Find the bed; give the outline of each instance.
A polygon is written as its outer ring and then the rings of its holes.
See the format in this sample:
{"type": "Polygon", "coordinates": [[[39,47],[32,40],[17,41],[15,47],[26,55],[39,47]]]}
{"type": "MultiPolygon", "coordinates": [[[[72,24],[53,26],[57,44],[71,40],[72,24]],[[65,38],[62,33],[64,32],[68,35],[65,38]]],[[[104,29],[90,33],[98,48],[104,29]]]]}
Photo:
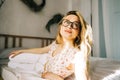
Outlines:
{"type": "Polygon", "coordinates": [[[54,38],[40,37],[33,36],[19,35],[2,34],[0,34],[0,35],[0,75],[2,76],[3,80],[18,80],[18,79],[15,74],[13,70],[8,67],[9,58],[8,57],[10,52],[14,50],[18,50],[23,49],[37,47],[43,47],[48,45],[54,41],[54,38]]]}
{"type": "MultiPolygon", "coordinates": [[[[43,68],[40,64],[44,65],[46,58],[47,54],[41,55],[26,54],[20,55],[13,60],[13,61],[17,61],[17,60],[21,62],[22,64],[22,66],[18,64],[15,66],[11,65],[10,61],[8,61],[12,59],[8,59],[8,56],[11,51],[16,50],[28,48],[30,47],[29,43],[24,42],[24,39],[27,39],[27,42],[32,39],[33,40],[40,42],[39,46],[37,47],[43,47],[48,45],[54,41],[54,39],[52,38],[39,37],[18,35],[12,35],[4,34],[0,34],[0,43],[5,46],[4,47],[0,49],[0,67],[1,75],[3,79],[4,80],[45,80],[41,78],[40,79],[39,74],[41,70],[40,68],[43,68]],[[27,55],[27,57],[24,57],[24,55],[27,55]],[[37,67],[33,66],[36,65],[37,65],[37,67]],[[24,45],[27,44],[28,46],[24,45]],[[29,63],[27,62],[31,62],[32,63],[29,63]],[[29,60],[30,58],[31,60],[31,61],[29,60]],[[22,55],[22,60],[21,58],[22,55]],[[23,76],[25,77],[20,77],[23,76]],[[27,63],[27,65],[25,64],[27,63]],[[37,62],[39,63],[36,63],[37,62]]],[[[92,80],[120,80],[120,61],[111,60],[106,58],[90,57],[90,71],[92,80]]]]}

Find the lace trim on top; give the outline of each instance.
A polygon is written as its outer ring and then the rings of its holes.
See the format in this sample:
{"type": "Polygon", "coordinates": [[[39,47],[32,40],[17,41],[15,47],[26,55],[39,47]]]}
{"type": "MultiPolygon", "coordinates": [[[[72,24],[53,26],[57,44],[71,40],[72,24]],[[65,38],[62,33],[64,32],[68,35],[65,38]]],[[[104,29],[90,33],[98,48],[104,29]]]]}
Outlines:
{"type": "Polygon", "coordinates": [[[70,68],[68,71],[67,67],[73,62],[75,54],[76,54],[77,50],[78,49],[72,48],[65,48],[58,54],[54,56],[52,56],[53,52],[54,51],[55,51],[58,46],[55,42],[52,44],[51,50],[49,51],[49,55],[50,54],[48,59],[49,59],[46,65],[46,69],[45,70],[49,72],[52,72],[59,75],[60,76],[64,78],[67,77],[73,73],[73,69],[70,70],[70,68]]]}

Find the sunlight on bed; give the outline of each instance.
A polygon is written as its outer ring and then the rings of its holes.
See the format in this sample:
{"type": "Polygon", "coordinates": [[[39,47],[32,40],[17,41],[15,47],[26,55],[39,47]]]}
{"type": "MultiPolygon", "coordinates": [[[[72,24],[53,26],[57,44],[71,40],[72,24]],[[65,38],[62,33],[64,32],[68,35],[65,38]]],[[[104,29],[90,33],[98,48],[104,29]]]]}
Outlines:
{"type": "Polygon", "coordinates": [[[105,80],[111,80],[109,79],[115,80],[119,80],[120,78],[120,70],[116,70],[115,73],[109,75],[102,79],[105,80]]]}

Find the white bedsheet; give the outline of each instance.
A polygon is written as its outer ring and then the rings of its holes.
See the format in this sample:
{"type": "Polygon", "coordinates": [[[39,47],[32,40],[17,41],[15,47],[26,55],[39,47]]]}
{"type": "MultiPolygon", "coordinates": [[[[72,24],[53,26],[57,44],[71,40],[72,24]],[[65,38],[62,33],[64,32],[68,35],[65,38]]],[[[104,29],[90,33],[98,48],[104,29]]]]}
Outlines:
{"type": "Polygon", "coordinates": [[[120,61],[117,61],[104,58],[99,58],[91,57],[90,61],[90,65],[91,69],[90,67],[91,70],[92,80],[120,80],[120,61]]]}
{"type": "Polygon", "coordinates": [[[2,76],[4,80],[47,80],[45,79],[40,78],[40,74],[36,73],[37,72],[27,71],[29,72],[18,69],[17,70],[15,69],[9,68],[11,67],[3,66],[2,69],[2,76]]]}
{"type": "MultiPolygon", "coordinates": [[[[43,55],[38,57],[40,58],[35,58],[33,57],[37,55],[35,54],[24,54],[16,56],[13,60],[12,58],[8,64],[9,67],[3,67],[3,72],[2,77],[3,75],[4,80],[45,80],[41,78],[40,79],[40,74],[44,64],[46,61],[47,57],[46,56],[48,55],[43,55]],[[31,58],[35,59],[36,59],[36,60],[29,62],[30,59],[33,59],[31,58]],[[26,55],[28,57],[25,57],[26,55]],[[23,58],[24,56],[24,59],[21,58],[23,58]],[[29,65],[34,65],[32,66],[29,65]],[[18,58],[18,62],[17,60],[18,58]],[[24,61],[25,60],[27,61],[24,61]],[[43,65],[40,65],[41,64],[43,65]],[[26,65],[28,66],[25,66],[26,65]]],[[[92,80],[120,80],[120,61],[108,60],[110,59],[102,58],[97,58],[91,57],[90,60],[90,68],[91,72],[92,80]]]]}

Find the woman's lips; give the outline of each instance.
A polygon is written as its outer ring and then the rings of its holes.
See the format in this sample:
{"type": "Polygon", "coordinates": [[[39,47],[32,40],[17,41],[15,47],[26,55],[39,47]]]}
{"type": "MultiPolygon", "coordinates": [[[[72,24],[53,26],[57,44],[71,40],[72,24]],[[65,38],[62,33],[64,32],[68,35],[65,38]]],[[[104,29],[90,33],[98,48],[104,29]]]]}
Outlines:
{"type": "Polygon", "coordinates": [[[73,33],[72,32],[71,30],[65,30],[65,32],[69,33],[73,33]]]}

